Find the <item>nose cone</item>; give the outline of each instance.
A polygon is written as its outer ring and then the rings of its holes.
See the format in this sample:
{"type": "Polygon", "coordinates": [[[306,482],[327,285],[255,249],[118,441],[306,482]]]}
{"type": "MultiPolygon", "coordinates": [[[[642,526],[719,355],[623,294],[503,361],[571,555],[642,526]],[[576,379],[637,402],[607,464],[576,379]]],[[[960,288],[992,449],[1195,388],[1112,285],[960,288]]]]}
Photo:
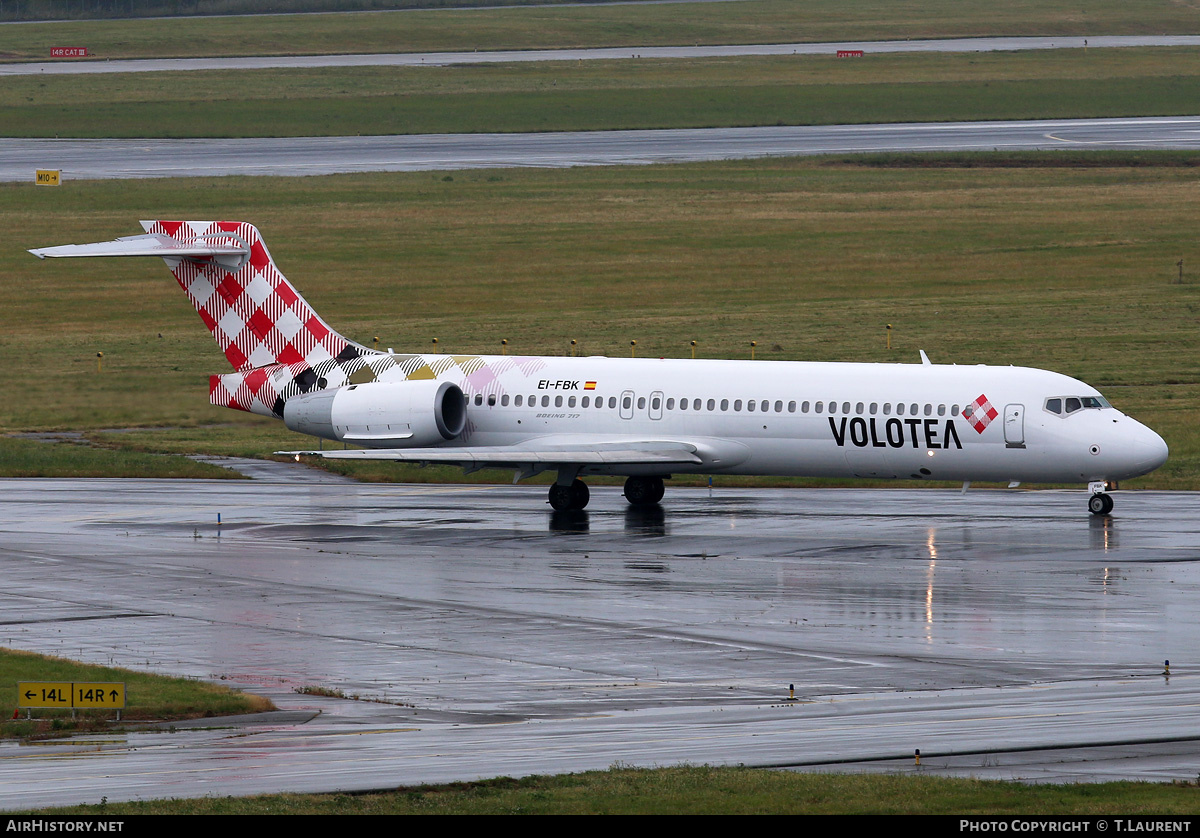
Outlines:
{"type": "Polygon", "coordinates": [[[1114,436],[1108,450],[1116,452],[1115,457],[1108,462],[1112,468],[1106,479],[1125,479],[1140,476],[1153,471],[1165,463],[1168,457],[1168,446],[1159,434],[1146,426],[1124,416],[1119,425],[1113,425],[1114,436]]]}
{"type": "Polygon", "coordinates": [[[1134,441],[1135,467],[1139,474],[1146,474],[1156,469],[1165,463],[1168,457],[1169,450],[1167,445],[1160,435],[1151,429],[1139,423],[1134,441]]]}

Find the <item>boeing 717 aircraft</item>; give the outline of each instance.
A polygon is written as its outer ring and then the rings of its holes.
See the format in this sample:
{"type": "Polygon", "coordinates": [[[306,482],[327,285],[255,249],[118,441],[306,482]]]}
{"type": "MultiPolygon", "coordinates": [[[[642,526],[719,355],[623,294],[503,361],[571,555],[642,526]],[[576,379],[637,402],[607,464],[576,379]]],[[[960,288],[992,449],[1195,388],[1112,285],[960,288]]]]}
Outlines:
{"type": "Polygon", "coordinates": [[[356,449],[288,452],[322,457],[455,464],[469,472],[483,468],[512,469],[516,480],[547,471],[557,472],[548,499],[555,510],[583,509],[589,501],[586,475],[625,475],[624,495],[632,505],[658,504],[664,493],[664,480],[676,473],[782,475],[972,481],[1086,483],[1091,513],[1105,516],[1114,506],[1105,484],[1149,473],[1166,461],[1168,449],[1160,435],[1112,407],[1094,387],[1060,374],[1031,368],[929,364],[887,364],[403,354],[374,350],[345,338],[325,323],[278,270],[254,225],[236,222],[143,221],[144,234],[100,243],[31,249],[37,257],[161,256],[235,369],[210,378],[211,403],[280,419],[293,431],[360,446],[356,449]]]}

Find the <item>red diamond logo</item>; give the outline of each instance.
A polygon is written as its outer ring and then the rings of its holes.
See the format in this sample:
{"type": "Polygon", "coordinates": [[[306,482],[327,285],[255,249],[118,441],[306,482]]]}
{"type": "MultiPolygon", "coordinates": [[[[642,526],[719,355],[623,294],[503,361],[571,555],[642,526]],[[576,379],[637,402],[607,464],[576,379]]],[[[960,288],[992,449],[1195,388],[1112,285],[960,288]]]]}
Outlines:
{"type": "Polygon", "coordinates": [[[997,417],[998,413],[985,395],[981,394],[978,398],[963,410],[963,415],[976,432],[982,434],[988,425],[997,417]]]}

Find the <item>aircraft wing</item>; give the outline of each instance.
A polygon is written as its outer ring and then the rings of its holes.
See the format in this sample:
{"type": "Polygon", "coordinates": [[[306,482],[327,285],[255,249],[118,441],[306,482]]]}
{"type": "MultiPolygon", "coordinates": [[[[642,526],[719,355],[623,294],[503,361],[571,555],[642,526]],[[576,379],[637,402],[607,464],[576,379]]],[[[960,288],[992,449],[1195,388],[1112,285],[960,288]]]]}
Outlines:
{"type": "Polygon", "coordinates": [[[417,448],[280,451],[275,453],[290,456],[318,456],[331,459],[393,460],[393,461],[457,465],[469,470],[484,468],[544,469],[572,465],[698,465],[705,462],[696,445],[674,441],[643,441],[623,440],[615,443],[604,442],[560,444],[539,447],[504,446],[417,448]]]}

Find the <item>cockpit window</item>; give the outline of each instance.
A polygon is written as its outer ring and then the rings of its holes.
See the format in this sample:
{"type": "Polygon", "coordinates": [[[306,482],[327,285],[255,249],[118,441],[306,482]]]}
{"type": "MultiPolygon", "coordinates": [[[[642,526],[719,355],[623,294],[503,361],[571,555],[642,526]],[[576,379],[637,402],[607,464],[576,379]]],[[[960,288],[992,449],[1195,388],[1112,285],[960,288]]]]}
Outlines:
{"type": "Polygon", "coordinates": [[[1080,397],[1050,397],[1045,400],[1044,409],[1048,412],[1060,416],[1072,414],[1084,409],[1097,409],[1110,408],[1111,404],[1103,397],[1095,396],[1082,396],[1080,397]]]}

